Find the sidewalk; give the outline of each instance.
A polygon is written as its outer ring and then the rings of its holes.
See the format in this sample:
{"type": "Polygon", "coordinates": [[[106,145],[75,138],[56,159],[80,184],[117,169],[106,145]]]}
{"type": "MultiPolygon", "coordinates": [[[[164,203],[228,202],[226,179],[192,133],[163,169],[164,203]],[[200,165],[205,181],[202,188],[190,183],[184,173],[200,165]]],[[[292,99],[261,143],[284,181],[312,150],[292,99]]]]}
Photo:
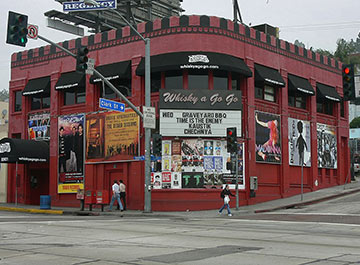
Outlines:
{"type": "MultiPolygon", "coordinates": [[[[319,190],[317,191],[303,194],[303,200],[301,200],[301,194],[290,197],[247,206],[241,206],[238,211],[232,207],[232,212],[234,216],[248,214],[261,213],[274,211],[282,209],[293,208],[299,206],[312,204],[339,197],[348,195],[353,193],[360,192],[360,183],[359,179],[347,184],[319,190]]],[[[183,218],[187,217],[198,218],[202,218],[213,217],[217,215],[217,210],[192,211],[180,212],[160,212],[144,213],[143,211],[129,210],[122,212],[115,210],[111,212],[103,211],[102,213],[100,208],[93,208],[93,211],[80,211],[80,208],[58,207],[53,207],[49,210],[40,208],[39,206],[18,204],[17,206],[13,203],[0,203],[0,211],[12,211],[32,213],[74,215],[92,215],[96,216],[101,215],[115,215],[121,217],[123,216],[128,217],[139,217],[143,216],[160,217],[174,217],[183,218]]]]}

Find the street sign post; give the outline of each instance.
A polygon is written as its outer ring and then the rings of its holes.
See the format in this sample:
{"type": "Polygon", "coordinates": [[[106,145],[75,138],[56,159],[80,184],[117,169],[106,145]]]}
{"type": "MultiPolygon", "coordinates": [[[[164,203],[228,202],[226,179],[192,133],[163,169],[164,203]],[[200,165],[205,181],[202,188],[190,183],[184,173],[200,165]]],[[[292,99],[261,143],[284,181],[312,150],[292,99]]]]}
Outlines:
{"type": "Polygon", "coordinates": [[[143,126],[145,128],[155,129],[156,127],[156,122],[155,107],[147,107],[143,106],[143,126]]]}
{"type": "Polygon", "coordinates": [[[100,10],[115,9],[117,8],[117,1],[115,0],[98,0],[96,1],[97,5],[91,5],[87,4],[82,1],[63,2],[63,11],[66,12],[88,11],[100,10]]]}
{"type": "Polygon", "coordinates": [[[115,111],[124,112],[125,110],[125,104],[118,102],[102,98],[100,98],[99,101],[99,107],[102,108],[115,111]]]}
{"type": "Polygon", "coordinates": [[[95,59],[89,58],[88,57],[87,68],[85,71],[86,74],[93,75],[94,71],[95,59]]]}

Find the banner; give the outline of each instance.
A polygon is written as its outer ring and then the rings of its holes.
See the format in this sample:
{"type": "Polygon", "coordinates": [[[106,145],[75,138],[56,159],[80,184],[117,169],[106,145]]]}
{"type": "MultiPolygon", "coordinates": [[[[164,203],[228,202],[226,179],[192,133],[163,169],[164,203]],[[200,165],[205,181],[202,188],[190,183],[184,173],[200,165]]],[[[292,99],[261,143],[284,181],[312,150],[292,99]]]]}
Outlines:
{"type": "Polygon", "coordinates": [[[29,115],[28,124],[28,128],[29,140],[50,140],[50,113],[43,113],[39,114],[31,114],[29,115]]]}
{"type": "Polygon", "coordinates": [[[281,164],[281,152],[280,117],[279,115],[255,111],[255,119],[256,127],[255,125],[256,143],[255,149],[256,155],[256,162],[274,163],[281,164]]]}
{"type": "Polygon", "coordinates": [[[132,109],[126,109],[125,113],[113,112],[109,112],[87,115],[86,118],[86,162],[120,161],[123,160],[133,160],[135,156],[139,156],[139,117],[132,109]]]}
{"type": "Polygon", "coordinates": [[[160,109],[160,134],[164,136],[174,136],[197,137],[205,136],[210,137],[226,137],[226,127],[236,127],[238,137],[241,137],[241,116],[242,118],[241,110],[237,111],[211,110],[192,110],[166,109],[160,109]]]}
{"type": "Polygon", "coordinates": [[[311,167],[311,141],[310,122],[291,118],[288,118],[288,123],[289,157],[289,165],[296,166],[301,166],[301,159],[303,162],[303,166],[311,167]]]}
{"type": "Polygon", "coordinates": [[[84,129],[84,121],[85,117],[84,114],[61,116],[58,119],[58,170],[59,174],[58,185],[58,193],[76,193],[77,191],[76,187],[80,188],[83,187],[84,179],[84,129]]]}
{"type": "Polygon", "coordinates": [[[336,130],[334,126],[323,124],[317,123],[317,144],[318,168],[328,168],[337,169],[337,147],[336,130]]]}

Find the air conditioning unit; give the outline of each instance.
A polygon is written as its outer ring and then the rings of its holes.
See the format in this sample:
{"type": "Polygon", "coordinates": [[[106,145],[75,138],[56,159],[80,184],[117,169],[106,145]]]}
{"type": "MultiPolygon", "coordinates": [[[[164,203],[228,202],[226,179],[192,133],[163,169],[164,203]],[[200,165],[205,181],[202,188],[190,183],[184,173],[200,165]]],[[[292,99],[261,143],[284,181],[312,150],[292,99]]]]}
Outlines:
{"type": "Polygon", "coordinates": [[[250,176],[250,190],[257,190],[258,188],[258,180],[257,176],[250,176]]]}

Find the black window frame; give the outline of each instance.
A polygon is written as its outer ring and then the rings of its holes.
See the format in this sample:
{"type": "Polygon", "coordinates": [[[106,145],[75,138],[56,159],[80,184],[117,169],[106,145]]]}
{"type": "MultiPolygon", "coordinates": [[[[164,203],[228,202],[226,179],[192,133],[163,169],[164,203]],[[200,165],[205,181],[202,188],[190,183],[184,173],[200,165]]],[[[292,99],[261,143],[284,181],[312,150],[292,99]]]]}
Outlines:
{"type": "Polygon", "coordinates": [[[50,100],[51,98],[49,93],[41,93],[39,94],[31,95],[30,98],[30,109],[32,110],[36,110],[49,109],[51,104],[50,100]],[[35,98],[39,99],[40,102],[39,107],[36,108],[34,104],[35,104],[34,100],[35,98]],[[47,103],[48,101],[48,105],[47,103]]]}
{"type": "Polygon", "coordinates": [[[255,85],[255,98],[274,103],[277,103],[277,87],[268,85],[262,82],[256,82],[255,85]],[[267,96],[272,96],[274,100],[270,100],[265,97],[267,96]],[[273,93],[268,93],[270,92],[266,91],[266,88],[270,89],[271,88],[273,93]]]}
{"type": "Polygon", "coordinates": [[[20,90],[16,90],[18,91],[14,91],[14,112],[21,112],[22,110],[22,91],[20,90]]]}
{"type": "Polygon", "coordinates": [[[308,96],[307,96],[303,93],[295,91],[288,90],[288,105],[291,107],[307,110],[307,100],[308,96]]]}
{"type": "Polygon", "coordinates": [[[80,84],[71,88],[65,89],[63,91],[63,105],[65,106],[69,106],[78,104],[82,104],[86,102],[86,85],[84,84],[80,84]],[[73,101],[71,101],[75,103],[67,103],[67,94],[73,94],[73,101]],[[80,99],[83,98],[83,100],[82,101],[78,100],[80,99]],[[79,95],[79,94],[83,94],[84,95],[79,95]],[[80,91],[78,90],[81,89],[80,91]]]}

